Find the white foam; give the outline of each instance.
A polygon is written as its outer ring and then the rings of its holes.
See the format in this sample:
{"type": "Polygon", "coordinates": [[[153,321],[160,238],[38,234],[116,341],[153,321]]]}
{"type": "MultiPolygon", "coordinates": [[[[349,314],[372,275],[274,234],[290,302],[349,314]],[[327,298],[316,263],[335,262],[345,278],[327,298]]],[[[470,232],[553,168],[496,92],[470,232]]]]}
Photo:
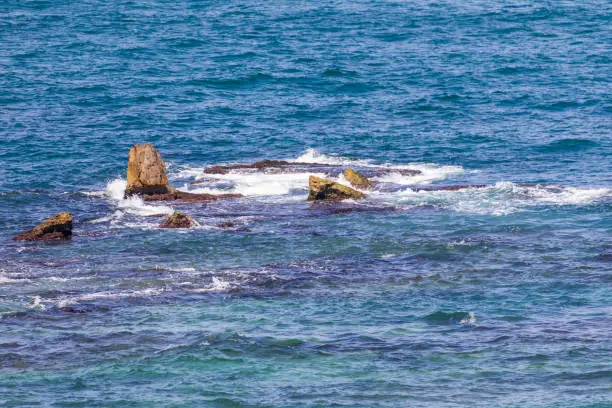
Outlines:
{"type": "Polygon", "coordinates": [[[390,193],[403,204],[408,203],[414,205],[435,205],[459,212],[475,214],[505,215],[538,205],[585,205],[593,203],[603,198],[612,197],[612,190],[604,188],[587,188],[552,186],[539,185],[533,186],[521,186],[511,182],[499,182],[492,186],[480,188],[470,187],[453,191],[432,191],[413,189],[404,190],[397,193],[390,193]]]}
{"type": "Polygon", "coordinates": [[[314,175],[320,177],[325,177],[325,174],[312,172],[284,173],[250,172],[232,171],[227,174],[215,175],[214,179],[228,182],[232,187],[229,189],[222,189],[212,186],[203,184],[197,185],[188,192],[211,194],[236,193],[246,196],[278,196],[298,194],[304,194],[308,188],[308,180],[310,175],[314,175]]]}
{"type": "Polygon", "coordinates": [[[67,297],[63,297],[56,300],[57,307],[62,307],[79,303],[80,302],[86,302],[101,299],[117,299],[129,297],[136,297],[155,296],[164,292],[164,289],[159,289],[149,288],[149,289],[129,291],[119,292],[98,292],[77,296],[67,297]]]}
{"type": "Polygon", "coordinates": [[[366,159],[352,159],[333,154],[327,154],[321,153],[315,149],[309,147],[303,154],[292,160],[293,161],[299,163],[311,163],[335,165],[343,166],[341,165],[367,166],[372,166],[372,160],[366,159]]]}
{"type": "Polygon", "coordinates": [[[31,280],[27,279],[15,279],[10,277],[3,274],[0,274],[0,284],[18,283],[23,282],[28,282],[31,280]]]}
{"type": "Polygon", "coordinates": [[[118,208],[129,213],[143,216],[158,215],[171,214],[175,211],[171,207],[162,205],[156,206],[145,204],[144,200],[139,196],[135,196],[124,198],[125,190],[127,182],[119,177],[108,184],[105,191],[107,196],[116,202],[118,208]]]}
{"type": "Polygon", "coordinates": [[[209,287],[193,289],[189,292],[197,293],[214,292],[222,292],[230,290],[232,288],[232,284],[229,282],[213,276],[211,285],[209,287]]]}
{"type": "Polygon", "coordinates": [[[31,301],[31,302],[27,304],[27,307],[31,309],[44,311],[46,308],[42,303],[40,296],[34,296],[31,301]]]}
{"type": "Polygon", "coordinates": [[[83,193],[90,196],[107,198],[116,206],[117,210],[112,215],[91,221],[97,223],[119,220],[126,213],[143,216],[166,215],[171,214],[175,211],[171,207],[162,205],[154,205],[146,204],[141,197],[135,196],[124,198],[125,190],[127,182],[123,178],[118,178],[109,182],[103,191],[88,192],[83,193]]]}
{"type": "Polygon", "coordinates": [[[401,170],[418,170],[422,173],[413,175],[407,174],[403,174],[399,171],[392,171],[388,173],[371,179],[374,181],[404,185],[408,185],[429,184],[435,181],[440,181],[456,175],[464,173],[466,171],[460,166],[442,166],[434,164],[413,164],[405,166],[388,166],[392,169],[401,170]]]}
{"type": "Polygon", "coordinates": [[[477,320],[475,315],[473,312],[469,312],[467,317],[463,318],[460,322],[460,324],[468,325],[475,324],[477,320]]]}
{"type": "Polygon", "coordinates": [[[464,173],[466,171],[460,166],[444,166],[431,163],[387,164],[375,164],[372,160],[366,159],[350,159],[337,155],[321,153],[314,149],[310,148],[306,152],[292,161],[300,163],[310,163],[325,164],[343,166],[355,166],[380,168],[390,170],[390,172],[381,176],[372,178],[373,181],[385,182],[404,185],[417,184],[428,184],[434,181],[444,180],[448,177],[464,173]],[[400,170],[418,170],[422,174],[414,175],[405,175],[401,174],[400,170]]]}
{"type": "Polygon", "coordinates": [[[611,189],[603,188],[581,188],[571,187],[553,188],[552,192],[550,188],[539,186],[527,188],[527,193],[539,202],[563,205],[580,204],[588,204],[611,195],[612,191],[611,189]]]}

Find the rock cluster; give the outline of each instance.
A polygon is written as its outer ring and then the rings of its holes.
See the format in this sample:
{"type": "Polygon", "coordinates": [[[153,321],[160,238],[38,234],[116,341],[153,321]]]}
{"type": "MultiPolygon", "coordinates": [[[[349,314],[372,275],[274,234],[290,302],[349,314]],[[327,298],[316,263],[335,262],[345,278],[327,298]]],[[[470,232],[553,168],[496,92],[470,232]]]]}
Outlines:
{"type": "MultiPolygon", "coordinates": [[[[136,144],[131,147],[128,156],[127,180],[125,192],[126,197],[139,195],[146,201],[164,201],[203,202],[226,198],[242,197],[240,194],[194,194],[174,189],[169,183],[164,162],[160,154],[149,142],[143,145],[136,144]]],[[[346,199],[363,199],[367,195],[356,189],[365,190],[372,188],[372,182],[361,173],[348,167],[343,173],[345,178],[355,189],[328,179],[310,176],[308,200],[321,200],[338,201],[346,199]]],[[[264,160],[249,164],[241,164],[209,167],[203,172],[209,174],[226,174],[232,170],[247,169],[246,171],[273,171],[273,169],[292,167],[289,171],[315,171],[330,174],[338,168],[333,165],[314,163],[293,162],[278,160],[264,160]]],[[[62,212],[12,239],[16,241],[38,241],[71,239],[72,233],[72,217],[70,213],[62,212]]],[[[160,228],[188,228],[198,225],[193,218],[180,212],[174,212],[160,224],[160,228]]],[[[217,223],[218,228],[231,228],[235,226],[232,221],[217,223]]],[[[421,173],[417,170],[404,170],[411,175],[421,173]]],[[[356,211],[352,208],[334,210],[341,212],[356,211]]],[[[451,186],[446,189],[459,188],[463,186],[451,186]]]]}
{"type": "Polygon", "coordinates": [[[13,238],[14,241],[41,241],[64,240],[70,239],[72,235],[72,215],[66,212],[62,212],[46,220],[34,228],[19,235],[13,238]]]}

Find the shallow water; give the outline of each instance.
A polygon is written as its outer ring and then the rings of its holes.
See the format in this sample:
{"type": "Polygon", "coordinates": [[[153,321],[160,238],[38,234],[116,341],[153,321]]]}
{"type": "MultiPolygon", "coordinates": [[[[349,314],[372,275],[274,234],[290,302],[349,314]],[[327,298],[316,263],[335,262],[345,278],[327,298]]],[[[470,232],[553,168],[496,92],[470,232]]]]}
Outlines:
{"type": "Polygon", "coordinates": [[[9,0],[0,5],[0,342],[0,406],[102,406],[321,407],[339,406],[512,407],[612,407],[612,165],[610,74],[610,2],[600,1],[417,2],[413,1],[254,2],[9,0]],[[123,199],[127,154],[131,144],[151,141],[165,158],[171,183],[184,191],[244,194],[243,198],[185,205],[123,199]],[[349,165],[369,175],[376,184],[365,201],[315,206],[306,201],[308,176],[315,173],[343,182],[342,170],[349,165]],[[74,213],[74,236],[71,243],[13,243],[9,239],[62,209],[74,213]],[[328,166],[205,174],[204,168],[217,164],[250,163],[263,159],[280,159],[328,166]],[[185,231],[159,229],[163,216],[177,209],[192,215],[201,226],[185,231]],[[230,228],[216,227],[227,220],[236,224],[230,228]],[[465,186],[456,190],[438,190],[444,186],[465,186]]]}

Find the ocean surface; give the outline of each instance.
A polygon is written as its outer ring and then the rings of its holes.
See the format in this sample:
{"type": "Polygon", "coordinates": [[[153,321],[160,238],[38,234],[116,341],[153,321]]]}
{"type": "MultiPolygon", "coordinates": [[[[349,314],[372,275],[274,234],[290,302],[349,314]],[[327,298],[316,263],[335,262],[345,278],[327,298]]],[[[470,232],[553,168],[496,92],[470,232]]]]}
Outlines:
{"type": "Polygon", "coordinates": [[[559,1],[512,0],[334,1],[3,0],[0,4],[0,407],[612,407],[612,4],[609,0],[559,1]],[[150,141],[164,157],[172,185],[185,191],[244,194],[239,198],[201,204],[155,203],[123,198],[129,147],[150,141]],[[325,205],[306,202],[310,173],[345,182],[341,173],[348,165],[370,175],[375,184],[365,200],[325,205]],[[62,210],[74,214],[74,236],[70,243],[15,243],[9,239],[62,210]],[[300,167],[234,171],[220,175],[203,173],[207,166],[254,162],[263,158],[322,164],[321,171],[300,167]],[[200,226],[187,230],[159,229],[163,217],[176,209],[195,217],[200,226]]]}

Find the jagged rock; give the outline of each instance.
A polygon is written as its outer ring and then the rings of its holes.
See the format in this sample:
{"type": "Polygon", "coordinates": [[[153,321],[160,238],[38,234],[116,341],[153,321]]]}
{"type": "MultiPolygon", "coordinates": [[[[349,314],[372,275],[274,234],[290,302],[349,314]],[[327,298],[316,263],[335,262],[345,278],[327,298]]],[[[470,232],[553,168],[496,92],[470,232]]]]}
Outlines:
{"type": "Polygon", "coordinates": [[[161,228],[189,228],[197,225],[193,218],[182,213],[177,211],[165,219],[160,225],[161,228]]]}
{"type": "Polygon", "coordinates": [[[372,184],[366,177],[359,172],[351,168],[347,168],[344,172],[344,177],[354,186],[361,189],[369,189],[372,184]]]}
{"type": "Polygon", "coordinates": [[[352,198],[358,199],[366,197],[365,194],[351,188],[335,182],[314,176],[310,176],[309,181],[309,193],[308,200],[340,200],[352,198]]]}
{"type": "Polygon", "coordinates": [[[66,212],[62,212],[46,220],[34,228],[15,237],[11,240],[18,241],[37,241],[60,240],[66,240],[71,238],[72,234],[72,215],[66,212]]]}
{"type": "Polygon", "coordinates": [[[137,194],[149,195],[156,194],[167,194],[175,191],[169,184],[166,174],[165,165],[160,154],[149,142],[144,145],[136,144],[130,149],[128,159],[127,184],[125,194],[127,196],[137,194]]]}

